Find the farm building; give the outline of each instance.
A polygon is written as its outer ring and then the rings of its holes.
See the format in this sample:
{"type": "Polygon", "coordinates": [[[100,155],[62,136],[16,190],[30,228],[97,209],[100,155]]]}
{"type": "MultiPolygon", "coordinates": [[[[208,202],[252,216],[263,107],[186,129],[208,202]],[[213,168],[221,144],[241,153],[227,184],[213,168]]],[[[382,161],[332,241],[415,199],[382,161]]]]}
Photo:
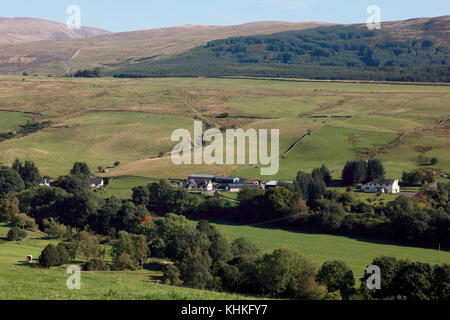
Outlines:
{"type": "Polygon", "coordinates": [[[45,178],[41,179],[41,180],[39,185],[42,186],[50,187],[50,179],[45,178]]]}
{"type": "Polygon", "coordinates": [[[189,180],[187,181],[193,180],[198,183],[203,181],[205,180],[210,181],[212,182],[215,177],[215,175],[207,175],[197,174],[193,174],[189,176],[187,180],[189,180]]]}
{"type": "Polygon", "coordinates": [[[366,193],[377,193],[379,192],[383,193],[396,194],[400,193],[400,188],[398,179],[389,180],[383,179],[376,179],[363,185],[362,190],[366,193]]]}
{"type": "Polygon", "coordinates": [[[257,180],[250,179],[246,179],[245,182],[246,184],[251,185],[255,185],[259,186],[262,185],[262,182],[257,180]]]}
{"type": "Polygon", "coordinates": [[[204,180],[198,184],[198,188],[201,190],[206,191],[212,191],[214,188],[212,181],[204,180]]]}
{"type": "Polygon", "coordinates": [[[197,190],[198,186],[197,182],[194,180],[188,180],[185,184],[185,186],[184,184],[185,189],[190,190],[197,190]]]}
{"type": "Polygon", "coordinates": [[[273,188],[277,187],[279,183],[278,181],[270,181],[266,183],[265,186],[266,189],[273,188]]]}
{"type": "Polygon", "coordinates": [[[221,184],[235,184],[239,182],[240,180],[239,178],[235,177],[227,177],[215,176],[213,180],[214,183],[221,184]]]}
{"type": "Polygon", "coordinates": [[[193,179],[189,180],[188,180],[185,185],[185,189],[192,190],[210,191],[214,190],[212,189],[214,188],[211,180],[207,180],[197,181],[193,179]]]}
{"type": "Polygon", "coordinates": [[[95,189],[99,189],[103,187],[104,185],[104,180],[101,178],[91,178],[90,181],[91,188],[95,189]]]}
{"type": "Polygon", "coordinates": [[[259,188],[259,186],[258,185],[250,184],[245,184],[240,183],[236,184],[229,184],[226,186],[226,190],[229,192],[237,192],[241,191],[244,187],[255,188],[259,188]]]}

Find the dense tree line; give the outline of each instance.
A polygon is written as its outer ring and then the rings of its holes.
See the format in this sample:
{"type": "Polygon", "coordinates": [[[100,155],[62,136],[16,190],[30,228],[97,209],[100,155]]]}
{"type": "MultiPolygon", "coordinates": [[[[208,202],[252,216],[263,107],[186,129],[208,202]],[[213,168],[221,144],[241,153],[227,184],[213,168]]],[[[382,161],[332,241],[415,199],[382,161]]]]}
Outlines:
{"type": "Polygon", "coordinates": [[[84,70],[79,70],[72,76],[76,77],[93,78],[97,78],[101,76],[101,73],[100,68],[95,68],[91,70],[88,69],[84,70]]]}
{"type": "Polygon", "coordinates": [[[387,32],[383,30],[370,31],[347,26],[332,26],[306,30],[285,32],[268,35],[236,37],[220,40],[211,41],[204,46],[195,48],[177,56],[160,60],[126,62],[116,73],[115,77],[203,76],[241,76],[301,78],[323,79],[409,81],[449,81],[450,70],[448,65],[450,54],[448,47],[436,41],[428,39],[415,39],[401,40],[395,39],[387,32]]]}
{"type": "Polygon", "coordinates": [[[369,299],[423,300],[450,300],[450,265],[438,265],[434,266],[424,263],[399,260],[393,257],[380,257],[373,260],[372,264],[381,268],[381,289],[373,291],[368,290],[366,283],[368,276],[367,274],[363,277],[360,290],[364,298],[369,299]]]}
{"type": "MultiPolygon", "coordinates": [[[[352,191],[341,193],[328,189],[325,180],[329,180],[326,166],[315,170],[311,173],[299,172],[294,184],[283,184],[279,187],[266,190],[251,188],[244,188],[239,194],[238,199],[241,203],[236,207],[225,206],[220,200],[212,198],[203,202],[199,205],[187,206],[177,212],[191,218],[202,219],[214,219],[249,224],[262,224],[303,231],[345,235],[371,237],[381,239],[398,240],[413,244],[436,246],[440,243],[445,247],[450,247],[450,207],[449,198],[450,184],[439,183],[436,190],[426,190],[418,197],[399,197],[394,201],[374,205],[358,199],[352,191]]],[[[363,181],[367,181],[369,173],[373,176],[384,174],[384,170],[379,162],[375,161],[369,163],[364,161],[356,162],[364,168],[357,175],[363,181]]],[[[178,203],[193,203],[191,199],[192,195],[186,194],[186,198],[178,203]]],[[[141,192],[136,189],[133,196],[135,202],[141,192]]],[[[159,214],[154,206],[151,211],[159,214]]],[[[159,201],[165,201],[161,197],[159,201]]]]}
{"type": "MultiPolygon", "coordinates": [[[[310,173],[299,172],[294,183],[266,190],[246,188],[240,192],[238,198],[240,202],[238,206],[231,206],[213,197],[206,200],[164,180],[133,189],[132,199],[124,201],[114,197],[103,199],[98,197],[91,189],[89,183],[90,172],[86,165],[79,163],[75,164],[69,175],[61,177],[55,182],[56,188],[33,188],[38,180],[39,172],[32,163],[16,161],[13,168],[0,168],[0,197],[15,194],[18,201],[19,213],[25,213],[33,219],[41,229],[52,229],[54,233],[65,232],[63,227],[59,227],[58,223],[70,228],[89,228],[97,233],[105,235],[113,235],[122,230],[135,234],[140,229],[139,224],[150,220],[155,216],[163,216],[170,212],[198,219],[215,219],[250,224],[257,223],[304,231],[371,237],[399,240],[413,244],[417,243],[435,246],[440,242],[444,247],[450,246],[450,236],[448,230],[450,226],[449,184],[439,183],[436,190],[426,190],[417,197],[400,197],[393,201],[376,205],[360,200],[351,192],[340,193],[326,188],[331,181],[328,169],[324,165],[310,173]]],[[[381,163],[375,162],[360,162],[365,169],[358,176],[368,180],[368,172],[384,173],[381,163]]],[[[6,199],[0,207],[11,208],[11,199],[6,199]]],[[[3,212],[12,211],[4,208],[3,212]]]]}
{"type": "Polygon", "coordinates": [[[423,186],[427,184],[434,183],[435,181],[435,173],[431,170],[425,170],[417,169],[409,172],[403,172],[402,177],[402,181],[404,185],[409,186],[423,186]]]}
{"type": "Polygon", "coordinates": [[[26,189],[32,188],[36,186],[40,183],[41,179],[39,170],[36,166],[32,161],[28,161],[22,162],[18,159],[16,159],[13,164],[11,168],[2,166],[0,166],[0,199],[7,197],[8,194],[16,192],[20,192],[26,189]]]}
{"type": "Polygon", "coordinates": [[[352,186],[361,183],[366,183],[372,181],[376,179],[383,179],[385,176],[385,169],[380,160],[358,160],[356,161],[348,161],[344,167],[342,175],[342,179],[344,184],[348,186],[352,186]]]}

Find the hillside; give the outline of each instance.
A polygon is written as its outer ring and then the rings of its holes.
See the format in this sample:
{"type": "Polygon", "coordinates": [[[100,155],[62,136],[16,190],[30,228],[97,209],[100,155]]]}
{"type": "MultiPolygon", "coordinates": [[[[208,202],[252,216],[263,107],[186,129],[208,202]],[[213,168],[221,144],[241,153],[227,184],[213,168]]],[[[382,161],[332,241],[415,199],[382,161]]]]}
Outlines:
{"type": "Polygon", "coordinates": [[[13,45],[2,47],[0,54],[0,74],[19,74],[25,71],[42,75],[52,74],[60,75],[80,69],[96,67],[102,65],[108,65],[112,68],[117,64],[127,61],[149,57],[167,56],[181,53],[200,45],[204,45],[209,41],[231,37],[274,33],[283,31],[305,29],[329,24],[324,23],[304,22],[297,23],[275,22],[259,22],[232,26],[209,26],[193,25],[109,34],[86,39],[75,39],[13,45]]]}
{"type": "MultiPolygon", "coordinates": [[[[66,269],[62,267],[56,267],[46,270],[36,268],[24,261],[27,255],[32,255],[37,260],[43,249],[46,245],[59,243],[55,240],[49,240],[45,234],[40,232],[31,234],[28,238],[17,242],[11,242],[3,240],[10,228],[4,224],[0,224],[0,300],[15,300],[19,299],[30,300],[90,300],[94,299],[103,300],[183,300],[187,299],[196,300],[240,300],[251,299],[251,297],[178,287],[161,284],[161,271],[147,269],[139,271],[99,272],[82,272],[82,290],[67,290],[65,284],[67,280],[66,269]]],[[[75,264],[81,265],[85,262],[79,257],[75,264]]]]}
{"type": "Polygon", "coordinates": [[[435,81],[446,82],[450,81],[450,69],[448,64],[450,60],[449,41],[450,20],[448,16],[439,18],[410,20],[402,22],[392,22],[384,24],[381,30],[370,31],[364,25],[319,27],[314,29],[290,31],[268,35],[235,37],[207,42],[206,46],[200,46],[176,56],[158,60],[127,61],[119,65],[115,75],[119,77],[164,76],[252,76],[320,79],[411,81],[435,81]]]}
{"type": "Polygon", "coordinates": [[[84,27],[80,29],[69,30],[65,24],[41,19],[31,18],[12,18],[0,17],[0,45],[11,45],[23,43],[50,40],[61,40],[85,38],[107,34],[111,32],[96,28],[84,27]]]}
{"type": "MultiPolygon", "coordinates": [[[[0,142],[0,164],[9,165],[17,158],[33,160],[39,167],[42,174],[56,177],[66,174],[75,161],[84,161],[92,168],[112,166],[116,160],[122,163],[107,174],[115,177],[184,178],[193,173],[242,176],[252,178],[293,180],[299,170],[308,172],[324,163],[338,177],[347,160],[377,158],[383,161],[389,178],[401,178],[403,171],[426,167],[422,159],[437,157],[440,172],[450,173],[450,122],[444,122],[448,117],[449,86],[391,85],[385,84],[279,81],[264,80],[188,78],[126,79],[37,78],[29,77],[22,81],[22,77],[0,77],[0,120],[0,134],[15,131],[29,120],[38,121],[53,121],[50,127],[28,135],[0,142]],[[172,132],[179,128],[193,130],[193,118],[205,119],[217,128],[280,129],[280,171],[276,177],[260,177],[260,169],[234,165],[175,166],[169,157],[157,157],[170,151],[176,143],[170,141],[172,132]],[[315,131],[286,155],[285,153],[309,130],[315,131]],[[225,113],[229,114],[227,118],[217,117],[225,113]]],[[[118,187],[130,191],[135,185],[126,182],[118,187]]]]}

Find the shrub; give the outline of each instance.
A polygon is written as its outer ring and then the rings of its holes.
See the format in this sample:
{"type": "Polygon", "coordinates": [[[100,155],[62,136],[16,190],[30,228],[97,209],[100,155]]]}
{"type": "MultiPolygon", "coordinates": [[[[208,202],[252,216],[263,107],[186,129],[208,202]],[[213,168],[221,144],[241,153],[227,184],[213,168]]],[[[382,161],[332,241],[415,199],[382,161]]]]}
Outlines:
{"type": "Polygon", "coordinates": [[[314,300],[323,298],[326,294],[325,290],[315,282],[315,276],[316,272],[314,264],[310,260],[294,250],[286,249],[277,249],[271,254],[265,254],[258,263],[258,281],[261,287],[261,291],[273,297],[299,299],[314,300]]]}
{"type": "Polygon", "coordinates": [[[156,239],[151,242],[150,247],[152,257],[161,258],[166,258],[165,252],[166,250],[166,245],[163,239],[159,238],[156,239]]]}
{"type": "Polygon", "coordinates": [[[99,254],[100,251],[100,247],[99,242],[96,236],[95,235],[85,234],[80,241],[80,248],[81,252],[86,259],[87,261],[91,258],[97,258],[99,254]]]}
{"type": "Polygon", "coordinates": [[[8,233],[7,235],[7,239],[10,241],[18,241],[23,239],[27,237],[27,232],[17,227],[13,227],[8,233]]]}
{"type": "Polygon", "coordinates": [[[37,225],[34,219],[25,214],[21,213],[21,214],[14,215],[11,220],[11,224],[18,227],[31,231],[36,231],[37,229],[37,225]]]}
{"type": "Polygon", "coordinates": [[[178,268],[176,266],[172,265],[165,265],[163,271],[164,277],[163,275],[163,280],[165,284],[170,285],[179,286],[183,284],[183,282],[180,278],[180,272],[178,268]]]}
{"type": "Polygon", "coordinates": [[[122,253],[121,255],[117,256],[114,260],[113,269],[119,271],[130,270],[134,270],[135,268],[134,263],[130,255],[126,253],[122,253]]]}
{"type": "Polygon", "coordinates": [[[24,182],[19,174],[14,170],[10,168],[6,167],[0,167],[0,198],[6,197],[10,193],[20,192],[24,190],[25,186],[24,182]]]}
{"type": "Polygon", "coordinates": [[[251,255],[249,256],[258,255],[260,252],[259,248],[256,245],[246,238],[245,237],[241,237],[241,238],[236,239],[232,242],[231,247],[232,252],[235,257],[240,256],[244,256],[251,255]]]}
{"type": "Polygon", "coordinates": [[[344,262],[340,261],[330,261],[324,263],[320,269],[317,276],[317,281],[327,287],[329,293],[340,291],[343,298],[347,298],[354,293],[353,289],[355,282],[353,274],[351,270],[344,262]]]}
{"type": "Polygon", "coordinates": [[[70,257],[71,261],[74,261],[76,258],[77,253],[80,243],[76,241],[71,241],[67,243],[66,244],[66,248],[70,257]]]}
{"type": "Polygon", "coordinates": [[[55,219],[51,218],[49,220],[45,219],[43,220],[44,232],[51,238],[55,239],[59,239],[67,237],[69,232],[67,227],[65,225],[58,223],[55,219]]]}
{"type": "Polygon", "coordinates": [[[2,201],[0,201],[0,222],[9,222],[16,215],[20,213],[19,206],[19,200],[16,198],[14,198],[10,200],[6,199],[2,201]]]}
{"type": "Polygon", "coordinates": [[[98,259],[91,259],[83,266],[83,270],[88,271],[109,271],[110,269],[110,268],[106,262],[102,260],[98,259]]]}
{"type": "Polygon", "coordinates": [[[40,256],[39,259],[40,264],[45,267],[49,268],[53,266],[59,266],[60,264],[60,255],[59,251],[55,245],[51,244],[50,244],[45,247],[40,256]]]}
{"type": "Polygon", "coordinates": [[[210,272],[210,268],[212,263],[212,259],[210,257],[207,253],[203,254],[198,246],[193,249],[189,248],[188,247],[186,255],[183,260],[179,264],[179,269],[181,274],[181,278],[187,286],[202,289],[208,288],[212,283],[214,279],[210,272]]]}
{"type": "Polygon", "coordinates": [[[229,117],[229,113],[223,113],[219,115],[216,117],[219,119],[224,119],[229,117]]]}
{"type": "Polygon", "coordinates": [[[58,244],[56,248],[57,248],[59,256],[59,265],[62,265],[70,263],[72,259],[69,253],[68,246],[66,243],[62,242],[58,244]]]}

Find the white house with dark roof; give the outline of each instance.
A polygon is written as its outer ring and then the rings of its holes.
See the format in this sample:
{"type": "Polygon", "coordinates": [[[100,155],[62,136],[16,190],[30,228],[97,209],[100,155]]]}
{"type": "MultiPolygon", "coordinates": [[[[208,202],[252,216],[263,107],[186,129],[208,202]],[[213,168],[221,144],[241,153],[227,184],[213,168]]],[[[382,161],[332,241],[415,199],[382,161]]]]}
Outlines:
{"type": "Polygon", "coordinates": [[[99,189],[103,187],[104,187],[104,180],[101,178],[95,177],[97,178],[91,178],[90,181],[91,188],[95,189],[99,189]]]}
{"type": "Polygon", "coordinates": [[[46,178],[42,178],[44,179],[41,179],[39,186],[51,187],[50,186],[50,179],[46,178]]]}
{"type": "Polygon", "coordinates": [[[393,180],[385,179],[376,179],[363,185],[362,190],[363,192],[368,193],[376,193],[380,192],[383,193],[396,194],[400,193],[399,179],[391,179],[393,180]]]}
{"type": "Polygon", "coordinates": [[[205,180],[198,183],[198,188],[203,191],[212,191],[214,188],[214,186],[211,180],[205,180]]]}
{"type": "Polygon", "coordinates": [[[213,184],[211,180],[197,180],[191,179],[187,181],[184,187],[188,190],[195,190],[208,191],[212,191],[214,188],[213,184]]]}

